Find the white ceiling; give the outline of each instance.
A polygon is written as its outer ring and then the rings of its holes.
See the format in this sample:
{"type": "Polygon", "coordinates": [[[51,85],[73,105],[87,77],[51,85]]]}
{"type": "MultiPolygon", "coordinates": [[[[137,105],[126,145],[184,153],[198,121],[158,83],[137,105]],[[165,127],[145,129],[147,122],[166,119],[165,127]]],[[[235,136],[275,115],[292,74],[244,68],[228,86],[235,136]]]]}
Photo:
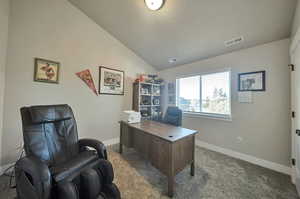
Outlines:
{"type": "Polygon", "coordinates": [[[163,8],[158,11],[151,11],[145,7],[144,0],[68,0],[74,5],[84,12],[89,17],[141,57],[150,64],[159,69],[165,69],[174,66],[188,63],[240,49],[249,47],[289,37],[291,29],[292,22],[297,0],[167,0],[163,8]],[[223,41],[242,36],[243,36],[245,41],[241,44],[232,47],[226,48],[223,41]],[[177,62],[172,64],[168,63],[168,58],[176,58],[177,62]]]}

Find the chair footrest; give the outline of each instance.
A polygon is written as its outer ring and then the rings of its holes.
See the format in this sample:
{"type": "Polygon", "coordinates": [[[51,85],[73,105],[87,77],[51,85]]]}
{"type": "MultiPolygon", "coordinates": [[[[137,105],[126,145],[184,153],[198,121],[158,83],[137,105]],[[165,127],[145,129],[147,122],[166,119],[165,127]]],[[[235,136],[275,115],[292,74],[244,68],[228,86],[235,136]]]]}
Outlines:
{"type": "Polygon", "coordinates": [[[81,175],[81,191],[82,195],[81,198],[88,199],[120,199],[121,197],[120,192],[118,188],[115,184],[112,183],[113,177],[112,168],[109,162],[104,160],[107,164],[99,164],[97,168],[92,169],[88,169],[82,172],[81,175]]]}

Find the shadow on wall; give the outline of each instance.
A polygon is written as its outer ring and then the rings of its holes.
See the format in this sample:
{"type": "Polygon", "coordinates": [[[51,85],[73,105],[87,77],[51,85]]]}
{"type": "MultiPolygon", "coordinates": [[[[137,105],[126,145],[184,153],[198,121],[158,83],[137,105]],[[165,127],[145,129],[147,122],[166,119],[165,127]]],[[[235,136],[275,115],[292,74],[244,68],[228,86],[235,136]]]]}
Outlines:
{"type": "Polygon", "coordinates": [[[124,84],[124,96],[122,106],[122,111],[127,110],[132,110],[133,91],[133,84],[135,79],[134,79],[130,77],[126,77],[125,75],[124,84]]]}
{"type": "MultiPolygon", "coordinates": [[[[12,132],[4,129],[2,132],[3,132],[2,138],[2,142],[1,144],[2,148],[1,160],[0,159],[1,164],[0,167],[2,166],[6,166],[11,163],[17,161],[21,154],[23,149],[23,135],[18,133],[23,131],[20,130],[16,132],[12,132]],[[7,144],[5,143],[15,143],[15,146],[10,147],[9,150],[6,148],[3,147],[7,144]]],[[[18,126],[22,127],[21,126],[21,116],[18,118],[16,118],[16,123],[19,122],[18,126]]],[[[18,112],[20,116],[19,110],[20,109],[15,110],[18,111],[18,112]]]]}

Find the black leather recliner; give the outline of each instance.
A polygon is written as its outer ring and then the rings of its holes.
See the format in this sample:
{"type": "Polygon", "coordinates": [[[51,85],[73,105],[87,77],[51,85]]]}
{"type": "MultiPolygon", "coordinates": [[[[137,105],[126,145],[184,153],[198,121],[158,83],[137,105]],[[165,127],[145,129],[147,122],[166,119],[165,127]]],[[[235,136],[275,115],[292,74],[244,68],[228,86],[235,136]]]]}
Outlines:
{"type": "Polygon", "coordinates": [[[21,108],[21,112],[23,128],[23,137],[26,156],[16,162],[15,168],[17,195],[18,199],[115,199],[121,199],[120,193],[117,187],[113,182],[114,175],[112,165],[107,159],[107,153],[104,144],[99,141],[91,139],[84,139],[78,140],[77,126],[71,108],[67,105],[52,105],[50,106],[39,106],[25,107],[21,108]]]}

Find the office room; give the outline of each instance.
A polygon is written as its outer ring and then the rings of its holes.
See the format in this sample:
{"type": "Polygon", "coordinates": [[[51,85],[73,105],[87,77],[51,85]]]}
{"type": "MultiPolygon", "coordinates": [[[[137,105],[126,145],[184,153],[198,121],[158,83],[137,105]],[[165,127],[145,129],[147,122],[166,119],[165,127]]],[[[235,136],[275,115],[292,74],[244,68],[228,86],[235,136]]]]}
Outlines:
{"type": "Polygon", "coordinates": [[[300,95],[300,2],[296,0],[251,0],[246,1],[230,0],[225,1],[211,0],[18,0],[0,0],[0,199],[186,199],[300,199],[300,95]]]}

